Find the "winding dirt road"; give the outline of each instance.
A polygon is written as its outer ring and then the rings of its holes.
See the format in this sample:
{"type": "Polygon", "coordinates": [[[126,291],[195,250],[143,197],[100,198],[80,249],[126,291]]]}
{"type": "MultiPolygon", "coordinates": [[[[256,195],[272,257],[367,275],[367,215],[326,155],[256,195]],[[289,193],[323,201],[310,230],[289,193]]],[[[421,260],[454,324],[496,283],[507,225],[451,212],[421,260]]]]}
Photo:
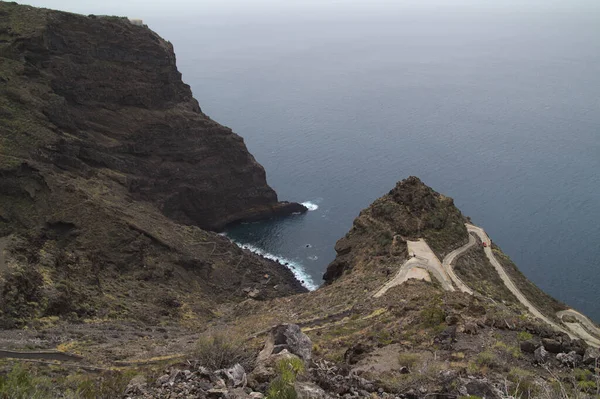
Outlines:
{"type": "MultiPolygon", "coordinates": [[[[502,265],[498,262],[493,253],[490,239],[482,228],[470,224],[466,224],[467,230],[479,236],[482,242],[486,243],[486,247],[484,247],[484,251],[488,259],[499,275],[505,285],[511,292],[533,315],[546,323],[556,330],[566,333],[572,338],[581,338],[593,346],[600,346],[600,340],[585,330],[583,326],[578,323],[563,323],[569,328],[569,331],[551,320],[539,311],[523,294],[516,286],[505,271],[502,265]]],[[[569,315],[576,318],[584,325],[596,332],[600,331],[591,321],[581,314],[573,310],[565,310],[556,314],[562,321],[562,316],[569,315]]]]}
{"type": "MultiPolygon", "coordinates": [[[[600,329],[588,318],[582,314],[572,309],[568,309],[563,311],[557,312],[557,316],[562,320],[564,324],[568,326],[568,328],[574,331],[579,331],[579,335],[586,335],[595,341],[596,345],[600,347],[600,339],[597,338],[600,337],[600,329]],[[578,323],[567,322],[562,318],[565,316],[569,316],[577,319],[578,323]],[[590,332],[594,334],[595,335],[591,335],[590,332]]],[[[589,342],[589,338],[585,340],[589,342]]]]}
{"type": "Polygon", "coordinates": [[[466,293],[473,295],[473,291],[455,274],[453,269],[452,264],[456,258],[461,256],[465,252],[476,244],[476,240],[473,235],[469,234],[469,242],[463,246],[453,251],[444,257],[442,264],[445,270],[459,290],[466,293]]]}
{"type": "MultiPolygon", "coordinates": [[[[386,293],[391,288],[401,284],[411,278],[415,277],[415,269],[423,269],[431,273],[441,284],[443,288],[448,291],[455,291],[450,278],[437,257],[422,238],[417,241],[407,241],[408,251],[410,257],[401,267],[393,279],[389,281],[379,290],[372,296],[376,297],[380,297],[386,293]]],[[[416,276],[422,276],[422,274],[417,272],[416,276]]]]}
{"type": "Polygon", "coordinates": [[[393,287],[401,284],[411,278],[418,278],[423,279],[423,274],[425,270],[431,273],[442,285],[443,289],[450,291],[455,291],[453,283],[463,292],[473,295],[474,293],[454,272],[452,264],[455,260],[476,244],[475,234],[486,244],[484,251],[490,263],[494,267],[504,284],[509,290],[530,313],[556,330],[567,334],[572,338],[579,338],[584,340],[591,346],[600,347],[600,329],[584,315],[572,309],[565,310],[557,313],[558,318],[562,321],[563,326],[551,320],[535,307],[517,287],[494,255],[491,244],[491,240],[482,228],[470,224],[466,224],[469,235],[469,242],[448,254],[441,263],[423,238],[416,241],[407,241],[408,252],[411,257],[403,264],[393,279],[389,281],[379,290],[373,296],[380,297],[393,287]],[[570,322],[562,320],[566,315],[575,318],[578,322],[570,322]]]}

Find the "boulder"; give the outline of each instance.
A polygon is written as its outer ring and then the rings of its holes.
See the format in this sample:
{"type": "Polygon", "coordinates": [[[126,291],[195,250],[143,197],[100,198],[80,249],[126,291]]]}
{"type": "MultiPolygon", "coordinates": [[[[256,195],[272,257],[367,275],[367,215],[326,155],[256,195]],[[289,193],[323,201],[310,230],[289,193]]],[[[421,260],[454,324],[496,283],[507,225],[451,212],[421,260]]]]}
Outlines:
{"type": "Polygon", "coordinates": [[[243,388],[237,388],[230,390],[227,392],[225,397],[228,399],[253,399],[251,395],[246,392],[243,388]]]}
{"type": "Polygon", "coordinates": [[[361,343],[357,343],[345,351],[344,355],[344,359],[346,363],[352,365],[358,363],[366,354],[372,350],[372,347],[361,343]]]}
{"type": "Polygon", "coordinates": [[[474,335],[478,334],[479,329],[476,323],[470,322],[464,324],[464,332],[465,334],[474,335]]]}
{"type": "Polygon", "coordinates": [[[228,387],[236,388],[240,387],[244,388],[247,384],[247,380],[246,373],[243,367],[239,364],[235,364],[234,366],[228,369],[224,369],[216,371],[215,374],[223,376],[225,380],[228,387]]]}
{"type": "Polygon", "coordinates": [[[520,348],[522,352],[527,353],[534,353],[537,347],[536,343],[535,342],[531,340],[526,340],[528,341],[522,341],[520,344],[520,348]]]}
{"type": "Polygon", "coordinates": [[[584,355],[583,356],[583,363],[587,365],[594,365],[597,361],[600,362],[600,350],[597,348],[592,347],[588,347],[585,351],[584,355]]]}
{"type": "Polygon", "coordinates": [[[562,352],[567,353],[574,351],[578,354],[582,356],[584,355],[587,348],[588,348],[588,344],[583,340],[579,339],[575,339],[569,341],[563,342],[562,352]]]}
{"type": "Polygon", "coordinates": [[[539,364],[543,364],[547,362],[549,358],[550,354],[549,353],[545,348],[544,346],[540,346],[534,351],[534,355],[535,361],[539,364]]]}
{"type": "Polygon", "coordinates": [[[480,379],[478,380],[473,380],[467,383],[465,386],[468,395],[477,396],[482,398],[491,399],[500,399],[500,396],[497,391],[490,382],[486,379],[480,379]]]}
{"type": "Polygon", "coordinates": [[[129,395],[143,395],[146,393],[147,383],[145,377],[142,375],[135,375],[130,381],[126,389],[126,393],[129,395]]]}
{"type": "Polygon", "coordinates": [[[311,360],[312,354],[312,343],[309,337],[303,333],[298,325],[292,324],[284,324],[273,327],[263,349],[258,355],[257,362],[264,361],[272,355],[277,354],[285,350],[292,354],[297,356],[306,362],[311,360]]]}
{"type": "Polygon", "coordinates": [[[561,362],[561,364],[567,367],[574,368],[578,366],[582,363],[582,356],[578,354],[574,351],[572,351],[567,354],[563,353],[556,354],[556,358],[561,362]]]}
{"type": "Polygon", "coordinates": [[[278,362],[284,359],[299,358],[284,349],[284,350],[265,359],[257,360],[257,364],[253,371],[247,376],[247,382],[250,387],[255,388],[261,387],[261,385],[269,382],[277,376],[276,366],[278,362]]]}
{"type": "Polygon", "coordinates": [[[315,384],[308,382],[295,382],[294,387],[298,396],[298,399],[329,399],[330,397],[325,391],[315,384]]]}
{"type": "Polygon", "coordinates": [[[542,344],[547,351],[555,354],[560,353],[564,350],[563,349],[561,342],[557,340],[549,338],[543,338],[542,340],[542,344]]]}

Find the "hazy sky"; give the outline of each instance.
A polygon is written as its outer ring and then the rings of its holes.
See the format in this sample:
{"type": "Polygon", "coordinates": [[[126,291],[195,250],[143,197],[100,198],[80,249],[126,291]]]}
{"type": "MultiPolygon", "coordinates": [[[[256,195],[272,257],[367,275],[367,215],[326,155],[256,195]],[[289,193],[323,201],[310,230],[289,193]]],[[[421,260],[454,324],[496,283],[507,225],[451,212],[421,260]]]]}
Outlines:
{"type": "Polygon", "coordinates": [[[23,0],[19,3],[86,14],[105,14],[144,17],[152,17],[174,15],[184,13],[202,15],[216,13],[230,13],[234,14],[245,13],[290,12],[301,10],[308,12],[330,12],[334,13],[339,10],[360,12],[372,10],[384,10],[390,8],[429,8],[436,9],[440,7],[450,9],[498,9],[528,12],[542,9],[546,10],[550,9],[567,11],[574,8],[587,7],[600,11],[600,1],[596,0],[200,0],[55,0],[23,0]]]}

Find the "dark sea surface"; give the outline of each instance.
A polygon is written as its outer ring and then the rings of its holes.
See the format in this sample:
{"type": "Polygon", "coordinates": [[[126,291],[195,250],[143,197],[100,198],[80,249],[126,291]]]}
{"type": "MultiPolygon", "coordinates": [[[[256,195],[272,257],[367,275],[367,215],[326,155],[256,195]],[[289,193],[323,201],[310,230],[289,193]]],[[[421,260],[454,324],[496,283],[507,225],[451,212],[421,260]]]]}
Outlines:
{"type": "Polygon", "coordinates": [[[308,285],[317,286],[328,263],[335,258],[334,243],[348,231],[359,212],[401,180],[413,174],[438,191],[454,198],[457,206],[492,237],[531,280],[548,293],[600,322],[600,9],[598,1],[427,1],[251,2],[197,4],[177,10],[177,0],[163,13],[141,5],[134,17],[142,17],[149,26],[174,44],[180,70],[206,113],[243,136],[251,152],[267,171],[268,181],[282,199],[310,203],[319,207],[305,215],[236,227],[227,233],[233,240],[289,262],[308,285]]]}

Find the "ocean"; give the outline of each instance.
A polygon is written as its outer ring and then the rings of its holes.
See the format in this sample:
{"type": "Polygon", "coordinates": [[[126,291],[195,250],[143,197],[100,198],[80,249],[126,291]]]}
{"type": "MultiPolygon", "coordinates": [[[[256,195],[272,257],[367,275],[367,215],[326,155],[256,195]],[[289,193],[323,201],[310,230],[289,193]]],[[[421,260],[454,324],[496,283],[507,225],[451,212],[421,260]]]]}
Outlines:
{"type": "MultiPolygon", "coordinates": [[[[173,43],[184,80],[189,83],[204,112],[243,136],[249,149],[266,170],[268,181],[282,199],[307,203],[311,212],[279,220],[239,225],[226,234],[240,244],[288,264],[307,287],[316,288],[328,263],[335,258],[334,244],[349,230],[358,213],[404,178],[414,174],[436,190],[455,199],[456,205],[489,235],[512,258],[526,276],[546,292],[600,322],[600,7],[597,1],[462,1],[282,1],[189,3],[176,0],[160,12],[150,3],[134,12],[154,30],[173,43]]],[[[134,11],[118,8],[115,13],[134,11]]]]}

